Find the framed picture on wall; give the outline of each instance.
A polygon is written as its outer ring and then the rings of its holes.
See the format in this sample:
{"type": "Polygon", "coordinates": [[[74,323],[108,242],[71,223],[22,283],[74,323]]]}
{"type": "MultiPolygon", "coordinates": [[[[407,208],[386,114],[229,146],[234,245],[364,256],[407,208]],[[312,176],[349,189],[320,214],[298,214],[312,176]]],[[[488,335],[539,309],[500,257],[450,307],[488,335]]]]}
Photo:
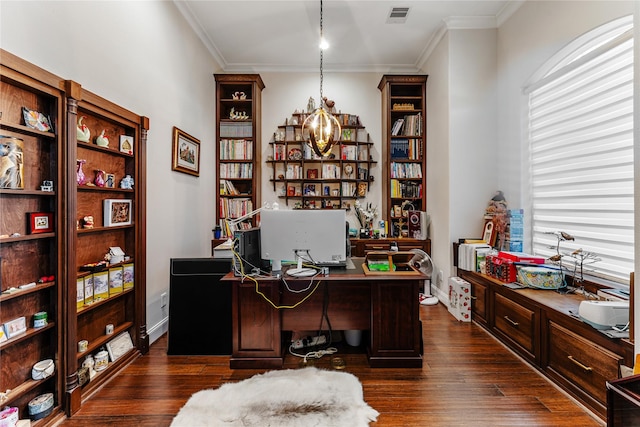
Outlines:
{"type": "Polygon", "coordinates": [[[173,139],[172,162],[172,170],[196,176],[199,176],[200,154],[200,141],[192,136],[181,130],[176,127],[173,127],[173,139]]]}

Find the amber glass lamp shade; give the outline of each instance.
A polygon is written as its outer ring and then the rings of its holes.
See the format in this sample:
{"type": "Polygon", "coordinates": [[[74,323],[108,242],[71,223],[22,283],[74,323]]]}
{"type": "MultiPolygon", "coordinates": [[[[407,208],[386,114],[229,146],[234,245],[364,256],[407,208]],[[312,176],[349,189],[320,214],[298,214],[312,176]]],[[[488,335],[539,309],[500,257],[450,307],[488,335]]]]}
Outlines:
{"type": "Polygon", "coordinates": [[[324,157],[330,154],[332,148],[335,143],[335,135],[341,135],[341,128],[337,119],[323,107],[319,107],[310,115],[306,118],[303,124],[303,132],[308,130],[309,138],[308,143],[317,155],[324,157]]]}

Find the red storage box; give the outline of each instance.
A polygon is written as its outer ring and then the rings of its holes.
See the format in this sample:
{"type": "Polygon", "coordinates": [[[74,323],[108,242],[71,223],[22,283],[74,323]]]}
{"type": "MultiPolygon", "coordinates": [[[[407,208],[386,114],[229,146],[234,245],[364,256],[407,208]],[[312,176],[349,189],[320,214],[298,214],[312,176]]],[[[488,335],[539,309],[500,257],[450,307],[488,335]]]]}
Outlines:
{"type": "Polygon", "coordinates": [[[506,283],[516,282],[517,272],[516,267],[513,261],[509,259],[503,258],[498,255],[486,255],[486,271],[488,275],[506,283]]]}
{"type": "Polygon", "coordinates": [[[514,262],[525,262],[537,264],[544,264],[546,260],[542,257],[536,256],[522,252],[499,251],[498,257],[513,261],[514,262]]]}

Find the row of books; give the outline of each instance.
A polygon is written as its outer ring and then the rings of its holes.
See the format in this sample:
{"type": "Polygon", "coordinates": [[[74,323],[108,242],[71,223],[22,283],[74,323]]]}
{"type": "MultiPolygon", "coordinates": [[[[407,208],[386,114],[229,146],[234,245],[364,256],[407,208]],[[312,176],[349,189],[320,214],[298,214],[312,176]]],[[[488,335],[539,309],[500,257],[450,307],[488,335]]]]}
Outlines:
{"type": "Polygon", "coordinates": [[[220,130],[219,135],[223,138],[233,138],[252,137],[253,133],[253,127],[251,122],[229,122],[225,121],[220,123],[220,130]]]}
{"type": "Polygon", "coordinates": [[[323,164],[322,167],[322,173],[321,177],[324,179],[338,179],[340,178],[341,170],[340,166],[333,164],[323,164]]]}
{"type": "Polygon", "coordinates": [[[134,263],[127,263],[122,265],[111,267],[106,270],[90,274],[77,278],[77,308],[80,309],[85,306],[89,306],[95,302],[103,300],[117,294],[121,293],[126,289],[134,288],[134,263]]]}
{"type": "Polygon", "coordinates": [[[403,159],[420,160],[422,159],[423,149],[422,139],[393,138],[392,137],[390,145],[390,155],[391,159],[403,159]]]}
{"type": "Polygon", "coordinates": [[[222,195],[239,195],[240,193],[236,188],[233,183],[232,181],[222,179],[221,181],[220,179],[220,189],[219,194],[222,195]]]}
{"type": "Polygon", "coordinates": [[[253,157],[253,141],[245,139],[220,139],[220,159],[225,160],[251,160],[253,157]]]}
{"type": "Polygon", "coordinates": [[[406,163],[392,162],[390,165],[390,178],[402,178],[406,179],[415,178],[422,178],[422,168],[420,163],[406,163]]]}
{"type": "Polygon", "coordinates": [[[422,183],[412,182],[400,181],[396,179],[392,179],[390,183],[391,191],[391,198],[419,198],[423,197],[422,188],[422,183]]]}
{"type": "Polygon", "coordinates": [[[422,125],[423,121],[421,113],[413,115],[407,115],[403,117],[396,120],[393,125],[391,131],[392,136],[404,135],[409,136],[422,136],[422,125]]]}
{"type": "Polygon", "coordinates": [[[237,178],[252,178],[253,167],[252,163],[224,163],[220,165],[220,178],[228,178],[232,179],[237,178]]]}
{"type": "Polygon", "coordinates": [[[253,204],[250,198],[231,199],[225,198],[220,198],[219,203],[219,207],[220,217],[227,218],[238,218],[249,213],[253,211],[253,204]]]}

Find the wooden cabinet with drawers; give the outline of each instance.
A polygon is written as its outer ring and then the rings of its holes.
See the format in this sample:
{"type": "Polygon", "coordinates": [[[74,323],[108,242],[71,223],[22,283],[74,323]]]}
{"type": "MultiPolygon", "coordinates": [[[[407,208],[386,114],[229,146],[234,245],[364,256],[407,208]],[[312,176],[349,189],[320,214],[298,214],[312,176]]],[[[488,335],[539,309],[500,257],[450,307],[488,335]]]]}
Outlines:
{"type": "Polygon", "coordinates": [[[369,251],[387,251],[391,249],[392,241],[396,243],[399,251],[408,251],[415,248],[420,249],[429,254],[431,253],[431,243],[429,239],[421,240],[409,238],[393,239],[365,239],[351,238],[351,256],[356,257],[364,257],[369,251]]]}
{"type": "Polygon", "coordinates": [[[517,352],[526,359],[534,363],[537,358],[536,355],[539,349],[536,345],[536,337],[539,335],[538,310],[532,307],[516,302],[501,294],[496,292],[495,295],[495,305],[494,310],[495,314],[493,327],[495,334],[500,336],[505,341],[517,352]]]}
{"type": "Polygon", "coordinates": [[[607,393],[606,382],[618,379],[621,365],[633,366],[633,344],[628,340],[610,338],[575,317],[572,313],[577,313],[579,305],[584,297],[577,295],[564,295],[551,290],[521,289],[510,289],[501,282],[480,273],[458,270],[458,276],[470,282],[472,291],[472,319],[525,359],[534,367],[603,419],[607,418],[606,399],[607,393]]]}

